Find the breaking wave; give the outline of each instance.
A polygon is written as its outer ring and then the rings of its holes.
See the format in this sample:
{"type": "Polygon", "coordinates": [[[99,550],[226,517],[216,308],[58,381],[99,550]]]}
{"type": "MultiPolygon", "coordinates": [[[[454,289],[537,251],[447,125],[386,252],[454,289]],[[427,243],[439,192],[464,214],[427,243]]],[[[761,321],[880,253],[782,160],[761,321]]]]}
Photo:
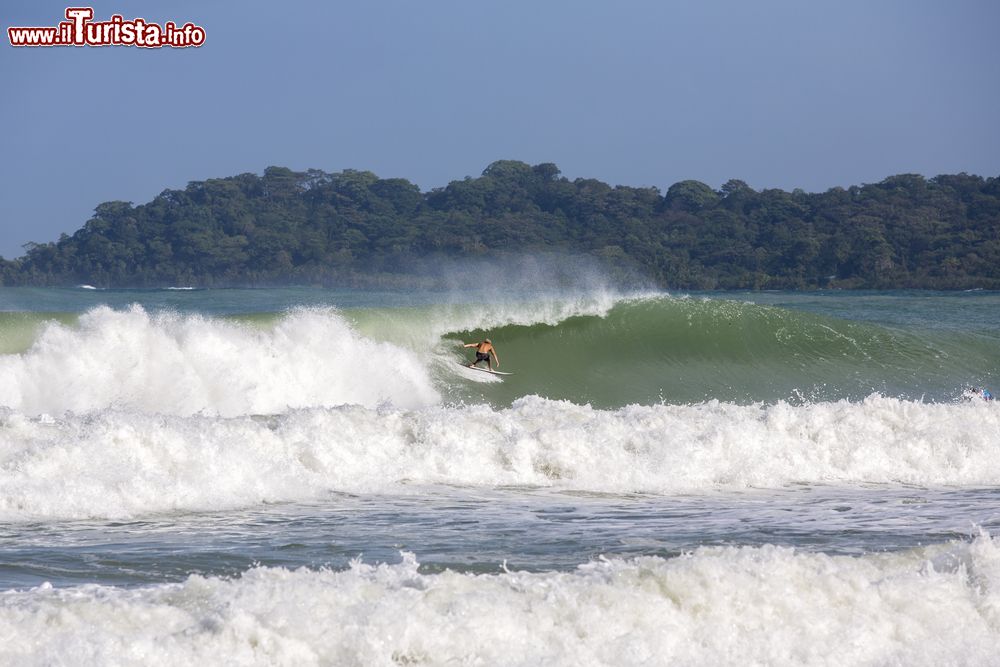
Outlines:
{"type": "Polygon", "coordinates": [[[606,410],[534,397],[523,398],[503,410],[486,406],[435,406],[412,410],[351,406],[298,410],[268,417],[183,417],[112,410],[53,418],[32,418],[8,410],[0,422],[0,517],[6,520],[97,517],[122,518],[161,512],[228,509],[265,503],[326,498],[331,493],[420,492],[420,486],[441,484],[477,487],[529,486],[612,493],[682,493],[806,484],[1000,485],[1000,459],[997,455],[1000,409],[997,403],[932,404],[871,395],[866,401],[743,406],[716,402],[687,406],[655,405],[606,410]]]}
{"type": "Polygon", "coordinates": [[[363,309],[301,308],[285,312],[223,317],[100,306],[83,314],[5,313],[0,318],[0,404],[29,415],[79,413],[114,408],[151,414],[232,416],[281,413],[290,409],[358,405],[373,408],[386,404],[409,409],[466,401],[507,407],[522,396],[536,395],[606,408],[659,403],[688,404],[714,400],[747,404],[756,402],[861,400],[871,394],[938,401],[954,401],[971,382],[989,386],[1000,376],[994,339],[971,332],[914,332],[744,302],[645,295],[625,297],[599,292],[590,295],[525,301],[363,309]],[[495,340],[505,370],[515,372],[503,382],[484,374],[465,374],[457,363],[467,358],[461,343],[486,337],[495,340]]]}
{"type": "Polygon", "coordinates": [[[343,664],[444,664],[797,665],[864,664],[890,665],[995,665],[1000,639],[1000,545],[986,534],[967,542],[952,542],[899,553],[850,557],[807,553],[777,546],[704,548],[676,558],[604,559],[582,565],[574,572],[423,573],[412,553],[396,565],[355,564],[343,571],[255,567],[236,579],[192,576],[182,583],[131,589],[92,585],[61,590],[48,586],[0,593],[0,628],[5,628],[0,661],[25,665],[61,663],[67,654],[94,663],[296,665],[343,664]]]}

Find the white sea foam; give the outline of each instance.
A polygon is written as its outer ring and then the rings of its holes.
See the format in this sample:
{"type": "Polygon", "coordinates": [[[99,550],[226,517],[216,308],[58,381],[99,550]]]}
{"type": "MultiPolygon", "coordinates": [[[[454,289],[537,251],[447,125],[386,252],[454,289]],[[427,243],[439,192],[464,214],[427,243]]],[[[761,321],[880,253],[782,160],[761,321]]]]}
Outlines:
{"type": "Polygon", "coordinates": [[[873,396],[859,404],[845,401],[807,405],[743,406],[715,402],[692,406],[632,406],[610,412],[528,396],[508,408],[435,406],[414,410],[352,406],[295,411],[265,418],[175,417],[110,410],[79,416],[39,419],[8,411],[0,420],[0,517],[10,520],[64,517],[128,517],[163,511],[234,508],[258,503],[318,499],[331,492],[403,492],[427,483],[481,486],[527,485],[616,493],[645,492],[666,494],[809,483],[816,484],[903,483],[919,485],[1000,485],[996,434],[1000,432],[1000,405],[994,403],[930,404],[873,396]]]}
{"type": "Polygon", "coordinates": [[[400,664],[565,665],[995,665],[1000,647],[1000,544],[984,534],[970,543],[953,542],[896,554],[833,557],[779,547],[703,548],[675,559],[599,560],[569,572],[473,574],[450,572],[422,574],[412,554],[393,566],[356,564],[341,572],[255,568],[234,579],[192,576],[182,583],[131,589],[91,586],[68,589],[41,588],[0,593],[0,663],[33,665],[64,664],[396,665],[400,664]]]}
{"type": "Polygon", "coordinates": [[[373,407],[387,401],[402,408],[429,405],[440,399],[422,362],[401,348],[359,336],[335,310],[301,310],[292,312],[268,329],[191,315],[150,314],[137,305],[123,312],[100,306],[83,315],[75,328],[51,322],[25,354],[0,356],[0,404],[28,414],[84,412],[111,407],[154,413],[181,415],[204,414],[226,416],[275,413],[298,407],[358,404],[373,407]]]}

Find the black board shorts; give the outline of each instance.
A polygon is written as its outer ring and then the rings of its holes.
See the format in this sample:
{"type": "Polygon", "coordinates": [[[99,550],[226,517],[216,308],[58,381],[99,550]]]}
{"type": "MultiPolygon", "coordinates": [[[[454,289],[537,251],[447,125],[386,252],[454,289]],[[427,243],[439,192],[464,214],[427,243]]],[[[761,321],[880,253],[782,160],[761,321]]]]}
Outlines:
{"type": "Polygon", "coordinates": [[[486,353],[476,352],[476,363],[477,363],[481,361],[489,361],[489,353],[486,353]]]}

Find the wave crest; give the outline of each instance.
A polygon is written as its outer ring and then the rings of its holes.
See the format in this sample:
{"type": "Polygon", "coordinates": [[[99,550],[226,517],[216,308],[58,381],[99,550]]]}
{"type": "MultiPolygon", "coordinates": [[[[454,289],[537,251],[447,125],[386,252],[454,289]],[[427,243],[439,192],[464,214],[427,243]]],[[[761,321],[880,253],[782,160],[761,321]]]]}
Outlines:
{"type": "Polygon", "coordinates": [[[116,410],[44,421],[9,412],[0,422],[0,517],[17,520],[45,517],[126,517],[173,510],[225,509],[271,502],[313,500],[334,492],[405,492],[412,486],[439,484],[493,487],[515,485],[615,493],[645,492],[663,494],[806,484],[1000,485],[1000,460],[996,455],[996,433],[1000,432],[1000,406],[983,402],[950,405],[921,403],[874,396],[858,404],[845,401],[807,405],[742,406],[715,402],[692,406],[631,406],[613,412],[528,396],[507,409],[438,406],[409,411],[358,406],[294,411],[279,416],[230,418],[153,416],[116,410]]]}
{"type": "Polygon", "coordinates": [[[123,311],[100,306],[82,315],[75,327],[49,322],[28,352],[0,357],[0,373],[8,380],[0,386],[0,404],[28,414],[86,412],[109,408],[178,415],[200,414],[226,416],[279,413],[291,408],[356,404],[374,407],[385,401],[404,408],[434,404],[441,399],[421,361],[404,349],[391,343],[373,341],[358,335],[337,311],[330,309],[304,309],[291,312],[269,328],[199,316],[148,312],[138,305],[123,311]]]}
{"type": "Polygon", "coordinates": [[[151,664],[604,664],[826,665],[830,664],[993,665],[1000,642],[1000,547],[986,534],[970,543],[953,542],[902,553],[854,557],[804,553],[782,547],[702,548],[679,558],[608,559],[587,564],[570,573],[501,572],[497,574],[421,573],[414,555],[404,553],[402,564],[373,566],[357,563],[344,572],[257,567],[234,579],[192,576],[182,583],[132,589],[95,586],[58,590],[46,587],[0,594],[0,624],[8,628],[0,659],[17,664],[63,663],[69,651],[100,662],[121,660],[151,664]]]}

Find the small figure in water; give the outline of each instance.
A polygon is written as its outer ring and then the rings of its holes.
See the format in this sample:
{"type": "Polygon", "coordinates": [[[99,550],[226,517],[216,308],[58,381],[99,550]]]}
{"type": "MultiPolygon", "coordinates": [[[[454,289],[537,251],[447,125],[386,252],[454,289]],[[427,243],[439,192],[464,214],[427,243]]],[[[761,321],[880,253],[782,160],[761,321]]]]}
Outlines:
{"type": "Polygon", "coordinates": [[[984,388],[969,387],[963,395],[967,400],[978,399],[986,401],[993,401],[995,397],[993,395],[988,389],[984,388]]]}
{"type": "Polygon", "coordinates": [[[476,360],[468,364],[468,367],[473,368],[483,361],[487,362],[490,371],[494,370],[490,354],[496,362],[497,369],[500,364],[498,357],[490,339],[486,339],[480,343],[463,344],[464,348],[476,347],[476,360]]]}

